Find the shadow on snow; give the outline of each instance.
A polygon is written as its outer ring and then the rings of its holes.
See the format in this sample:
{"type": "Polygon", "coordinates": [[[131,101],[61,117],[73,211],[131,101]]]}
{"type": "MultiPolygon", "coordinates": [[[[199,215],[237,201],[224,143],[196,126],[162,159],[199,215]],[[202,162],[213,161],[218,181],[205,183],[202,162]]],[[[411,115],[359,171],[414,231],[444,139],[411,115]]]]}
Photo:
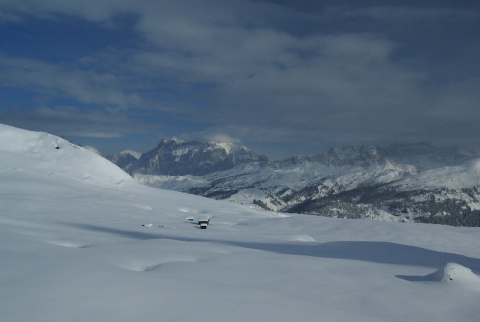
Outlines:
{"type": "MultiPolygon", "coordinates": [[[[115,235],[121,237],[139,240],[166,239],[187,242],[196,242],[215,243],[282,254],[302,256],[311,256],[315,257],[364,261],[388,264],[418,266],[437,268],[444,266],[447,262],[454,262],[469,268],[474,272],[480,272],[480,259],[452,253],[440,252],[418,247],[388,242],[362,241],[340,241],[321,243],[311,243],[305,244],[296,242],[286,243],[272,243],[232,241],[218,239],[198,238],[126,230],[87,224],[68,224],[67,225],[86,230],[115,235]]],[[[423,280],[424,277],[408,276],[396,276],[409,281],[423,280]]]]}

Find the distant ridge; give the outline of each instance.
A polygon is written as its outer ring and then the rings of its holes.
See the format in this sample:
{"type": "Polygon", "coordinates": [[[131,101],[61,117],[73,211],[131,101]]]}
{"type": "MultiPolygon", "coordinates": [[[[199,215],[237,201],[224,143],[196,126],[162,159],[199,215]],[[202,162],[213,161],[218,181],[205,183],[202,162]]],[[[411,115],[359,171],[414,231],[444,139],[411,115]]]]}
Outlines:
{"type": "Polygon", "coordinates": [[[393,144],[386,148],[371,146],[352,146],[336,147],[314,155],[296,156],[279,161],[272,161],[263,156],[254,153],[242,145],[220,142],[186,142],[175,139],[163,139],[156,148],[143,154],[138,159],[127,153],[109,158],[131,174],[138,182],[152,186],[257,206],[268,210],[347,218],[371,218],[395,221],[416,221],[442,223],[457,225],[479,225],[480,217],[476,214],[480,206],[480,180],[475,172],[480,158],[480,151],[456,147],[446,148],[436,147],[430,142],[393,144]]]}

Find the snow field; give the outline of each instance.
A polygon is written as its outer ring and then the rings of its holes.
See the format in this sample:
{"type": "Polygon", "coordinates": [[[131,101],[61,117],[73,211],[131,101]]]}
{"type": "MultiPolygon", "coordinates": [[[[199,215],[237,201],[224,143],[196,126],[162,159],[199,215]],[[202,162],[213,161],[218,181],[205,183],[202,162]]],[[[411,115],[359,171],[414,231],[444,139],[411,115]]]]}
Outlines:
{"type": "Polygon", "coordinates": [[[480,315],[479,298],[480,248],[479,229],[363,220],[343,220],[291,214],[287,216],[250,207],[141,186],[137,184],[117,167],[91,152],[74,146],[56,137],[0,125],[0,321],[15,321],[477,321],[480,315]],[[211,225],[204,231],[194,221],[204,215],[211,216],[211,225]],[[63,143],[60,149],[53,148],[57,142],[63,143]]]}

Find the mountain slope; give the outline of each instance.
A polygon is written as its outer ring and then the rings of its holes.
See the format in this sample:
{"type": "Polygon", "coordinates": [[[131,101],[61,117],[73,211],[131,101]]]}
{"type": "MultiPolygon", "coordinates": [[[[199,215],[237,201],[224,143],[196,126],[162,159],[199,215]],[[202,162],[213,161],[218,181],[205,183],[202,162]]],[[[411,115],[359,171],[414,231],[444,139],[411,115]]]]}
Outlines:
{"type": "Polygon", "coordinates": [[[480,151],[472,149],[457,147],[437,147],[429,142],[421,142],[414,144],[393,144],[386,148],[379,148],[379,152],[387,158],[394,160],[398,163],[413,165],[420,172],[431,169],[449,166],[455,166],[463,164],[475,158],[480,158],[480,151]]]}
{"type": "Polygon", "coordinates": [[[37,165],[35,175],[56,176],[68,176],[68,178],[87,182],[93,182],[97,184],[118,183],[125,181],[132,181],[131,177],[118,167],[90,150],[75,145],[63,139],[46,133],[34,132],[25,130],[21,131],[13,127],[2,125],[2,130],[0,133],[0,152],[5,162],[11,164],[11,168],[3,169],[6,173],[18,171],[28,173],[32,172],[31,167],[32,163],[37,165]],[[72,168],[72,163],[77,166],[72,168]],[[64,173],[68,168],[68,174],[64,173]]]}
{"type": "Polygon", "coordinates": [[[47,134],[31,132],[0,125],[0,321],[13,321],[241,321],[470,321],[479,315],[480,245],[477,228],[392,223],[366,220],[343,220],[291,214],[278,214],[240,205],[138,185],[114,165],[89,151],[47,134]],[[205,230],[185,218],[211,216],[211,225],[205,230]]]}
{"type": "Polygon", "coordinates": [[[128,172],[134,163],[140,158],[142,154],[134,151],[129,150],[125,150],[117,154],[106,156],[106,158],[123,169],[128,172]]]}
{"type": "MultiPolygon", "coordinates": [[[[210,143],[206,144],[188,143],[172,140],[163,140],[157,148],[143,155],[140,163],[133,162],[123,168],[130,172],[137,182],[155,187],[190,193],[216,199],[228,200],[243,204],[256,205],[268,210],[347,218],[373,218],[394,221],[415,221],[474,226],[480,225],[480,215],[477,211],[480,207],[480,182],[466,168],[480,156],[479,151],[457,148],[438,148],[429,143],[407,144],[397,144],[384,148],[364,146],[349,146],[337,148],[311,156],[297,156],[281,161],[269,161],[250,152],[241,162],[234,163],[223,147],[228,144],[210,143]],[[217,152],[205,154],[209,149],[217,152]],[[199,158],[194,155],[207,156],[199,158]]],[[[230,145],[243,152],[249,150],[240,146],[230,145]]]]}

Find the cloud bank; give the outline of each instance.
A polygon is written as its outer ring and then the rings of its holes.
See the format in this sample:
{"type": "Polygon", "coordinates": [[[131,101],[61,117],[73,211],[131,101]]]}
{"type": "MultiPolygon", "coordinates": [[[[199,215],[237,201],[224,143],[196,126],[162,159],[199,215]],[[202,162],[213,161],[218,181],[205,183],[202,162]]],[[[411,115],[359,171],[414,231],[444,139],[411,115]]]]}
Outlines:
{"type": "Polygon", "coordinates": [[[443,144],[475,144],[478,138],[480,70],[476,61],[480,53],[479,10],[456,1],[443,1],[440,5],[410,4],[399,6],[349,2],[339,5],[332,1],[315,4],[306,0],[291,4],[283,1],[148,1],[54,1],[50,0],[22,1],[5,0],[0,5],[0,27],[6,31],[6,40],[0,50],[0,95],[5,98],[0,106],[0,115],[8,124],[21,125],[38,122],[43,130],[58,129],[58,117],[73,130],[69,133],[97,133],[100,138],[142,135],[153,141],[162,136],[212,137],[222,135],[277,157],[297,153],[316,153],[315,149],[344,144],[385,144],[389,142],[430,140],[443,144]],[[62,26],[69,34],[62,34],[62,26]]]}

